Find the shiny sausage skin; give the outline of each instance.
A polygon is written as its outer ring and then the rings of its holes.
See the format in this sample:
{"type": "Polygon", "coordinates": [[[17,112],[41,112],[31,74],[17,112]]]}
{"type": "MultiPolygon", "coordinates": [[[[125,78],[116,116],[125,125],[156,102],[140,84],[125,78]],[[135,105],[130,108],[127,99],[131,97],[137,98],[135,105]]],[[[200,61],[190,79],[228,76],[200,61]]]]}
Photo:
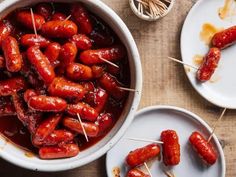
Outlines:
{"type": "MultiPolygon", "coordinates": [[[[79,120],[69,117],[65,117],[63,120],[63,125],[68,128],[80,134],[84,134],[83,131],[82,127],[79,121],[79,120]]],[[[88,137],[97,137],[99,132],[99,127],[94,123],[86,122],[84,122],[82,123],[88,137]]]]}
{"type": "Polygon", "coordinates": [[[58,12],[57,12],[53,14],[51,20],[54,20],[52,21],[57,20],[62,20],[62,21],[66,19],[67,18],[65,14],[58,12]]]}
{"type": "Polygon", "coordinates": [[[29,119],[27,115],[26,114],[26,109],[25,107],[22,99],[19,95],[15,94],[13,96],[12,94],[12,99],[16,112],[18,118],[22,123],[25,127],[26,126],[29,124],[29,119]]]}
{"type": "Polygon", "coordinates": [[[67,80],[62,77],[58,77],[53,80],[53,82],[49,85],[48,90],[49,94],[53,96],[56,96],[64,98],[72,98],[83,99],[86,93],[86,90],[80,84],[72,82],[67,80]]]}
{"type": "Polygon", "coordinates": [[[99,87],[97,88],[90,91],[89,90],[85,98],[85,101],[91,105],[92,105],[93,108],[99,113],[101,113],[104,109],[108,100],[109,95],[108,94],[105,90],[99,87]]]}
{"type": "Polygon", "coordinates": [[[95,78],[99,78],[104,74],[105,68],[106,67],[95,65],[94,65],[90,68],[92,69],[93,77],[95,78]]]}
{"type": "Polygon", "coordinates": [[[66,109],[67,105],[66,101],[60,98],[56,97],[47,96],[43,95],[38,95],[40,96],[32,96],[28,101],[28,105],[31,109],[39,111],[47,112],[51,111],[52,112],[60,112],[66,109]]]}
{"type": "Polygon", "coordinates": [[[69,142],[73,140],[74,136],[70,131],[64,130],[55,130],[51,133],[42,141],[41,142],[34,139],[32,141],[35,146],[51,146],[69,142]]]}
{"type": "Polygon", "coordinates": [[[74,21],[78,24],[80,32],[86,34],[90,34],[92,31],[92,24],[90,20],[89,15],[87,11],[84,6],[80,3],[74,3],[76,4],[72,4],[71,10],[71,14],[74,21]]]}
{"type": "Polygon", "coordinates": [[[7,21],[5,22],[0,22],[0,48],[2,46],[2,42],[6,37],[10,35],[13,29],[12,25],[8,22],[7,21]]]}
{"type": "Polygon", "coordinates": [[[11,98],[5,97],[1,97],[0,100],[0,117],[7,116],[11,116],[16,115],[15,107],[14,106],[11,100],[9,99],[11,98]]]}
{"type": "Polygon", "coordinates": [[[144,173],[140,170],[135,168],[136,169],[133,169],[129,170],[126,176],[127,177],[150,177],[150,176],[144,173]]]}
{"type": "Polygon", "coordinates": [[[112,115],[110,113],[106,113],[101,115],[100,115],[97,120],[97,123],[99,127],[99,133],[100,135],[103,134],[107,133],[107,131],[111,126],[112,128],[113,122],[112,115]]]}
{"type": "Polygon", "coordinates": [[[217,159],[217,155],[215,151],[213,146],[209,143],[207,141],[199,132],[193,132],[189,138],[189,141],[194,149],[200,157],[205,162],[209,165],[213,165],[215,163],[217,159]]]}
{"type": "Polygon", "coordinates": [[[22,67],[23,62],[22,58],[17,41],[14,37],[8,36],[2,41],[2,49],[4,53],[4,58],[5,56],[7,70],[11,72],[19,72],[22,67]]]}
{"type": "MultiPolygon", "coordinates": [[[[34,29],[32,19],[31,12],[29,11],[21,11],[17,13],[16,17],[17,21],[26,27],[32,30],[34,29]]],[[[45,22],[45,21],[44,17],[38,14],[34,13],[34,18],[36,30],[40,30],[42,27],[42,26],[45,22]]]]}
{"type": "Polygon", "coordinates": [[[43,120],[37,128],[34,135],[33,136],[33,140],[37,142],[42,142],[47,136],[53,132],[61,119],[62,115],[60,114],[54,114],[43,120]]]}
{"type": "Polygon", "coordinates": [[[76,34],[75,36],[74,34],[70,40],[73,44],[74,43],[79,50],[87,50],[91,48],[92,47],[92,43],[90,39],[90,38],[85,35],[81,34],[76,34]]]}
{"type": "Polygon", "coordinates": [[[47,58],[40,50],[38,46],[31,46],[27,51],[27,57],[30,62],[35,68],[40,76],[46,84],[50,84],[53,80],[55,77],[55,73],[52,66],[47,58]]]}
{"type": "Polygon", "coordinates": [[[71,63],[74,62],[77,54],[77,49],[75,45],[76,44],[74,44],[70,42],[69,42],[65,44],[64,44],[61,49],[60,55],[60,59],[64,67],[65,66],[66,66],[71,63]]]}
{"type": "Polygon", "coordinates": [[[37,94],[35,90],[31,89],[27,89],[24,93],[24,99],[26,103],[27,103],[32,96],[36,96],[37,94]]]}
{"type": "Polygon", "coordinates": [[[99,64],[106,63],[100,58],[113,62],[117,61],[121,59],[126,55],[126,51],[124,47],[120,45],[116,45],[118,46],[115,46],[107,48],[93,50],[89,50],[83,51],[80,55],[80,61],[83,63],[88,65],[99,64]]]}
{"type": "Polygon", "coordinates": [[[117,80],[116,79],[116,78],[111,75],[107,73],[106,73],[100,78],[99,79],[99,84],[110,94],[116,99],[120,99],[124,98],[124,97],[126,93],[124,90],[119,89],[120,85],[121,86],[117,80]]]}
{"type": "Polygon", "coordinates": [[[230,46],[236,42],[236,26],[232,26],[234,27],[231,27],[215,34],[212,39],[212,46],[220,49],[223,49],[229,46],[230,46]]]}
{"type": "Polygon", "coordinates": [[[38,34],[37,33],[37,37],[35,34],[26,34],[22,36],[21,35],[21,39],[20,42],[22,46],[29,47],[36,45],[38,45],[38,46],[43,48],[47,47],[50,43],[50,41],[42,36],[38,34]]]}
{"type": "Polygon", "coordinates": [[[94,102],[95,104],[94,109],[98,111],[99,113],[103,111],[105,107],[107,102],[108,102],[108,98],[109,96],[107,92],[101,88],[100,87],[96,89],[94,93],[94,102]]]}
{"type": "Polygon", "coordinates": [[[76,24],[74,22],[67,20],[62,21],[60,20],[55,20],[53,21],[49,21],[43,24],[42,27],[41,32],[42,30],[42,34],[48,37],[55,38],[69,38],[76,34],[77,34],[77,29],[78,31],[76,24]]]}
{"type": "Polygon", "coordinates": [[[172,165],[176,165],[179,164],[180,160],[180,147],[177,133],[173,130],[166,130],[161,133],[161,140],[164,143],[162,147],[163,161],[166,166],[172,165]]]}
{"type": "Polygon", "coordinates": [[[36,13],[42,16],[46,19],[49,19],[51,16],[53,12],[52,6],[49,4],[45,3],[41,3],[37,5],[36,8],[36,13]]]}
{"type": "Polygon", "coordinates": [[[220,49],[216,48],[210,48],[210,49],[207,55],[204,57],[203,62],[200,67],[198,71],[197,72],[197,79],[202,82],[208,81],[210,79],[218,65],[221,56],[221,52],[220,49]]]}
{"type": "Polygon", "coordinates": [[[44,54],[48,59],[52,65],[53,65],[57,64],[55,63],[58,59],[60,54],[61,48],[60,44],[56,42],[51,43],[49,44],[44,52],[44,54]]]}
{"type": "Polygon", "coordinates": [[[5,61],[4,57],[0,55],[0,69],[6,68],[5,67],[5,61]]]}
{"type": "Polygon", "coordinates": [[[16,78],[12,78],[7,80],[0,81],[0,96],[7,96],[15,94],[17,92],[26,88],[26,83],[23,77],[14,77],[16,78]]]}
{"type": "Polygon", "coordinates": [[[77,81],[85,80],[89,80],[93,79],[93,73],[91,67],[78,63],[73,63],[69,64],[66,68],[66,75],[69,79],[77,81]]]}
{"type": "Polygon", "coordinates": [[[73,116],[77,116],[77,114],[79,114],[81,118],[82,119],[90,121],[95,122],[98,116],[98,112],[93,108],[87,104],[82,102],[75,104],[68,104],[67,109],[66,108],[67,113],[73,116]]]}
{"type": "Polygon", "coordinates": [[[126,158],[126,161],[127,165],[131,168],[135,168],[133,167],[139,166],[151,159],[158,156],[160,152],[160,147],[156,144],[150,144],[144,147],[140,148],[139,148],[130,152],[126,158]]]}
{"type": "Polygon", "coordinates": [[[42,159],[54,159],[63,158],[67,158],[75,156],[79,154],[79,149],[77,145],[75,144],[64,144],[66,145],[59,146],[55,146],[43,147],[39,149],[39,157],[42,159]]]}

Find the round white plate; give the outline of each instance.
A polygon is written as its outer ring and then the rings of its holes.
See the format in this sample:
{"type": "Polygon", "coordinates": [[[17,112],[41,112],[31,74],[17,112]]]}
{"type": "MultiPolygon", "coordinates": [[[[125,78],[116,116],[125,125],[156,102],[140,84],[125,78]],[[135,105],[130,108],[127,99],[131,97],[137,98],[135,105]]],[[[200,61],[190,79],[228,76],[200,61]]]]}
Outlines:
{"type": "MultiPolygon", "coordinates": [[[[181,159],[180,164],[176,166],[172,169],[174,174],[178,177],[191,177],[225,177],[225,161],[223,152],[219,142],[214,134],[212,142],[215,147],[218,151],[219,157],[217,161],[213,166],[207,167],[203,164],[199,158],[193,150],[188,142],[188,139],[192,132],[197,130],[204,134],[205,136],[209,136],[211,130],[209,126],[202,119],[196,115],[184,109],[170,106],[154,106],[152,107],[148,107],[143,109],[137,113],[133,122],[125,134],[119,142],[107,153],[106,164],[106,168],[108,177],[114,177],[112,170],[117,167],[119,167],[121,171],[120,177],[125,177],[127,170],[124,162],[125,158],[130,151],[143,146],[144,146],[150,143],[127,140],[128,137],[143,138],[149,139],[158,140],[160,135],[162,131],[168,129],[172,129],[176,131],[178,135],[181,148],[181,159]]],[[[162,170],[163,168],[163,163],[159,161],[155,160],[151,167],[151,172],[154,177],[166,177],[162,170]]]]}
{"type": "MultiPolygon", "coordinates": [[[[199,34],[201,30],[204,23],[210,23],[217,27],[221,27],[225,28],[236,25],[236,16],[233,17],[227,20],[221,20],[218,15],[218,9],[224,5],[224,0],[199,0],[193,7],[190,11],[185,21],[182,29],[181,40],[181,48],[182,60],[187,63],[194,65],[193,58],[196,54],[204,55],[208,52],[209,48],[204,42],[200,40],[199,34]]],[[[216,71],[212,77],[217,81],[212,82],[198,83],[196,77],[196,72],[192,69],[190,72],[186,71],[186,73],[191,83],[196,90],[201,95],[206,99],[217,106],[224,107],[232,109],[236,109],[236,70],[236,44],[222,51],[222,56],[218,67],[216,71]]]]}

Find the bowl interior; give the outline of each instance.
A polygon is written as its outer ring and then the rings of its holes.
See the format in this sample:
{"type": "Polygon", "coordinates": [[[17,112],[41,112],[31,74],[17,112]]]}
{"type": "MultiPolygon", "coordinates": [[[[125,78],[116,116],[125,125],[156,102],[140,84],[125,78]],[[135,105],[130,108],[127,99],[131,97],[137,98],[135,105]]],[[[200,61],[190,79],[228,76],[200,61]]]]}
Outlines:
{"type": "MultiPolygon", "coordinates": [[[[131,88],[135,88],[138,92],[133,92],[129,94],[129,97],[124,108],[121,116],[115,125],[109,133],[101,140],[96,144],[89,148],[79,153],[79,155],[75,157],[66,159],[48,160],[42,160],[35,156],[28,156],[25,151],[7,142],[4,138],[0,138],[0,156],[12,163],[22,167],[34,170],[47,171],[58,171],[70,169],[81,166],[90,162],[96,159],[101,156],[109,150],[115,142],[117,142],[124,132],[128,127],[132,120],[136,111],[141,97],[142,75],[140,60],[138,51],[135,43],[132,36],[127,28],[121,19],[108,7],[99,0],[81,0],[87,7],[91,11],[101,18],[111,27],[121,40],[126,47],[127,48],[130,68],[131,80],[131,88]]],[[[43,0],[28,0],[22,1],[18,0],[12,1],[5,1],[0,4],[0,10],[1,12],[0,17],[2,18],[12,11],[18,8],[30,5],[39,2],[43,2],[43,0]]],[[[53,2],[68,2],[65,0],[57,0],[53,2]]]]}

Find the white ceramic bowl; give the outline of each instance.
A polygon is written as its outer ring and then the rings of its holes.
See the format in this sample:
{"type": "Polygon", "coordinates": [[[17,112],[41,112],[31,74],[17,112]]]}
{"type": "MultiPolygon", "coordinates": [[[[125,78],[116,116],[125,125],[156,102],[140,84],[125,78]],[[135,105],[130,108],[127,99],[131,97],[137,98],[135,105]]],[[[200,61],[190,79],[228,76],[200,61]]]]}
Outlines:
{"type": "MultiPolygon", "coordinates": [[[[100,141],[96,144],[89,148],[83,151],[77,156],[72,158],[52,160],[42,160],[37,157],[30,157],[26,156],[24,151],[15,146],[10,143],[6,142],[3,138],[0,138],[0,156],[6,160],[14,164],[28,169],[42,171],[59,171],[71,169],[84,165],[95,160],[103,155],[119,140],[131,123],[140,101],[142,85],[142,72],[140,60],[139,53],[134,40],[130,32],[125,24],[113,10],[99,0],[81,0],[87,7],[91,11],[103,19],[106,23],[110,25],[125,45],[127,49],[128,53],[130,67],[131,73],[131,88],[135,88],[139,92],[131,93],[130,94],[121,116],[118,121],[110,132],[100,141]]],[[[27,6],[39,2],[43,2],[43,0],[6,0],[0,4],[0,17],[4,17],[8,13],[17,8],[27,6]]],[[[63,2],[63,0],[55,0],[52,2],[63,2]]],[[[69,2],[76,2],[79,0],[72,0],[69,2]]]]}

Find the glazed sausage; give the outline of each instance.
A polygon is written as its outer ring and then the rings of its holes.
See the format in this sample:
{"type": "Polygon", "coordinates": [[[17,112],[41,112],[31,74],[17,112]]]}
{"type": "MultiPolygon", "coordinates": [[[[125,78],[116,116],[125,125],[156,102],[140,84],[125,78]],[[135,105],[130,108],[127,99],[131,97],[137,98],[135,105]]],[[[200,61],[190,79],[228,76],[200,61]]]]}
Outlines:
{"type": "Polygon", "coordinates": [[[74,21],[78,24],[80,32],[86,34],[90,34],[92,31],[92,24],[90,20],[89,15],[87,11],[82,4],[78,3],[74,4],[73,4],[71,8],[71,14],[74,21]]]}
{"type": "Polygon", "coordinates": [[[7,21],[5,22],[1,21],[0,24],[0,48],[2,46],[2,42],[6,37],[10,35],[13,29],[12,25],[7,21]]]}
{"type": "Polygon", "coordinates": [[[22,67],[23,60],[22,59],[17,41],[14,37],[8,36],[2,41],[2,49],[4,53],[4,55],[6,62],[6,66],[8,70],[8,71],[13,72],[19,72],[22,67]]]}
{"type": "Polygon", "coordinates": [[[97,120],[97,123],[99,127],[99,134],[105,134],[109,128],[111,128],[114,122],[113,123],[112,115],[110,113],[106,113],[101,115],[100,115],[97,120]]]}
{"type": "Polygon", "coordinates": [[[37,94],[35,90],[31,89],[27,89],[24,93],[24,99],[26,103],[27,103],[32,96],[36,96],[37,94]]]}
{"type": "Polygon", "coordinates": [[[42,36],[38,34],[37,35],[33,34],[26,34],[22,36],[21,35],[21,39],[20,42],[22,46],[26,47],[30,47],[35,45],[39,45],[38,46],[43,48],[48,46],[50,43],[50,41],[42,36]]]}
{"type": "Polygon", "coordinates": [[[13,96],[12,94],[12,99],[15,109],[18,119],[21,121],[24,126],[27,126],[29,122],[28,116],[26,114],[26,110],[22,99],[19,95],[15,94],[13,96]]]}
{"type": "Polygon", "coordinates": [[[27,51],[27,57],[30,62],[35,68],[40,76],[46,84],[50,84],[52,82],[55,77],[55,73],[52,66],[51,65],[49,61],[45,55],[41,52],[38,46],[31,46],[27,51]]]}
{"type": "Polygon", "coordinates": [[[55,63],[59,57],[61,49],[61,47],[59,43],[55,42],[51,43],[47,46],[47,47],[44,53],[44,54],[48,59],[52,65],[55,65],[55,63]]]}
{"type": "Polygon", "coordinates": [[[105,59],[109,61],[114,62],[119,60],[123,58],[126,54],[125,48],[123,46],[119,45],[115,46],[107,48],[93,50],[89,50],[83,51],[80,55],[80,61],[83,63],[88,65],[99,64],[106,63],[101,59],[105,59]]]}
{"type": "Polygon", "coordinates": [[[213,165],[215,163],[217,159],[217,155],[215,151],[213,146],[209,143],[207,141],[199,132],[193,132],[189,138],[189,141],[194,149],[202,159],[205,162],[209,165],[213,165]]]}
{"type": "Polygon", "coordinates": [[[144,147],[140,148],[139,148],[130,152],[126,158],[126,162],[127,164],[130,168],[134,168],[134,167],[142,165],[144,162],[148,161],[153,158],[158,156],[160,152],[160,147],[156,144],[150,144],[144,147]]]}
{"type": "Polygon", "coordinates": [[[104,74],[105,68],[101,66],[95,65],[94,65],[90,68],[92,69],[93,77],[95,78],[99,78],[104,74]]]}
{"type": "Polygon", "coordinates": [[[236,41],[236,26],[232,26],[234,27],[231,27],[215,34],[212,39],[212,46],[220,49],[223,49],[235,43],[236,41]]]}
{"type": "Polygon", "coordinates": [[[77,54],[77,49],[75,45],[75,44],[69,42],[65,44],[64,44],[61,49],[60,55],[60,59],[62,62],[63,66],[66,66],[71,63],[74,62],[77,54]]]}
{"type": "Polygon", "coordinates": [[[56,96],[64,98],[77,98],[78,100],[83,99],[86,93],[86,90],[79,84],[72,82],[69,81],[61,77],[58,77],[53,80],[53,82],[49,85],[48,90],[49,94],[53,96],[56,96]]]}
{"type": "Polygon", "coordinates": [[[99,88],[96,89],[94,93],[94,102],[95,104],[94,109],[98,111],[99,113],[103,111],[105,107],[107,102],[108,102],[108,95],[106,91],[99,87],[99,88]]]}
{"type": "Polygon", "coordinates": [[[66,144],[61,146],[60,146],[42,147],[39,150],[39,157],[42,159],[51,159],[66,158],[75,156],[79,154],[79,149],[77,145],[75,144],[66,144]]]}
{"type": "MultiPolygon", "coordinates": [[[[32,30],[34,29],[33,24],[31,13],[30,11],[21,11],[17,13],[16,17],[17,21],[26,27],[32,30]]],[[[42,27],[42,26],[45,22],[45,21],[44,17],[38,14],[34,13],[34,18],[35,26],[36,30],[40,30],[42,27]]]]}
{"type": "Polygon", "coordinates": [[[36,13],[42,16],[46,19],[49,19],[51,16],[53,12],[52,6],[50,4],[46,3],[41,3],[37,5],[36,8],[36,13]]]}
{"type": "Polygon", "coordinates": [[[66,101],[60,98],[56,97],[47,96],[43,95],[38,95],[40,96],[32,96],[28,101],[28,105],[31,109],[39,111],[48,112],[50,111],[55,112],[60,112],[66,109],[67,105],[66,101]]]}
{"type": "Polygon", "coordinates": [[[26,83],[23,77],[14,77],[16,78],[12,78],[7,80],[0,81],[0,96],[7,96],[15,94],[17,92],[26,88],[26,83]]]}
{"type": "Polygon", "coordinates": [[[80,82],[80,83],[84,88],[87,92],[93,92],[95,88],[93,82],[80,82]]]}
{"type": "Polygon", "coordinates": [[[116,99],[122,99],[125,95],[126,93],[123,89],[122,91],[119,87],[122,85],[116,80],[116,78],[111,75],[107,73],[106,73],[100,78],[99,79],[99,84],[110,94],[116,99]]]}
{"type": "Polygon", "coordinates": [[[163,157],[163,161],[166,166],[172,165],[176,165],[179,164],[180,160],[180,147],[177,133],[173,130],[166,130],[161,133],[161,141],[163,142],[162,151],[163,157]]]}
{"type": "Polygon", "coordinates": [[[7,116],[11,116],[16,115],[15,107],[14,106],[11,100],[7,97],[1,97],[0,100],[0,117],[7,116]]]}
{"type": "MultiPolygon", "coordinates": [[[[68,117],[65,117],[63,120],[63,125],[68,128],[80,134],[84,134],[83,131],[82,127],[79,121],[76,119],[68,117]]],[[[83,122],[82,124],[88,137],[97,137],[99,132],[99,127],[94,123],[87,122],[83,122]]]]}
{"type": "Polygon", "coordinates": [[[69,79],[77,81],[84,80],[89,80],[93,79],[93,73],[91,67],[78,63],[73,63],[69,64],[66,68],[66,75],[69,79]]]}
{"type": "Polygon", "coordinates": [[[197,72],[197,79],[202,82],[208,81],[210,79],[214,72],[217,67],[218,64],[221,56],[221,52],[220,49],[216,48],[210,48],[210,49],[207,55],[204,57],[203,62],[200,67],[198,71],[197,72]]]}
{"type": "Polygon", "coordinates": [[[54,20],[62,20],[62,21],[66,19],[66,15],[62,13],[58,12],[57,12],[53,14],[51,19],[54,20]]]}
{"type": "Polygon", "coordinates": [[[68,114],[72,115],[73,116],[77,116],[77,114],[79,114],[81,118],[82,119],[90,121],[95,122],[98,116],[98,112],[93,108],[87,104],[82,102],[75,104],[70,104],[68,105],[66,110],[68,114]]]}
{"type": "Polygon", "coordinates": [[[38,142],[42,142],[47,136],[53,132],[61,119],[62,115],[60,114],[56,114],[52,115],[47,118],[41,122],[39,126],[38,126],[34,135],[33,136],[34,141],[38,142]]]}
{"type": "Polygon", "coordinates": [[[144,173],[140,170],[136,168],[134,169],[129,170],[126,176],[127,177],[150,177],[150,176],[144,173]]]}
{"type": "Polygon", "coordinates": [[[70,40],[73,44],[74,43],[79,50],[87,50],[91,48],[92,46],[91,40],[86,35],[82,34],[76,34],[75,36],[74,34],[70,40]]]}
{"type": "Polygon", "coordinates": [[[48,37],[55,38],[69,38],[76,34],[77,34],[77,29],[78,31],[76,24],[74,22],[67,20],[62,20],[64,21],[58,20],[52,20],[54,21],[49,21],[43,24],[42,27],[41,32],[42,30],[42,34],[48,37]]]}
{"type": "Polygon", "coordinates": [[[0,55],[0,69],[6,68],[5,67],[5,61],[4,57],[0,55]]]}
{"type": "Polygon", "coordinates": [[[93,106],[94,109],[99,113],[101,113],[104,109],[108,100],[109,95],[108,94],[105,90],[99,87],[95,89],[94,88],[91,90],[89,90],[85,98],[86,102],[93,106]]]}
{"type": "Polygon", "coordinates": [[[47,136],[43,141],[39,141],[39,143],[37,140],[33,139],[32,141],[35,146],[51,146],[69,142],[73,140],[74,136],[70,131],[64,130],[55,130],[47,136]]]}

